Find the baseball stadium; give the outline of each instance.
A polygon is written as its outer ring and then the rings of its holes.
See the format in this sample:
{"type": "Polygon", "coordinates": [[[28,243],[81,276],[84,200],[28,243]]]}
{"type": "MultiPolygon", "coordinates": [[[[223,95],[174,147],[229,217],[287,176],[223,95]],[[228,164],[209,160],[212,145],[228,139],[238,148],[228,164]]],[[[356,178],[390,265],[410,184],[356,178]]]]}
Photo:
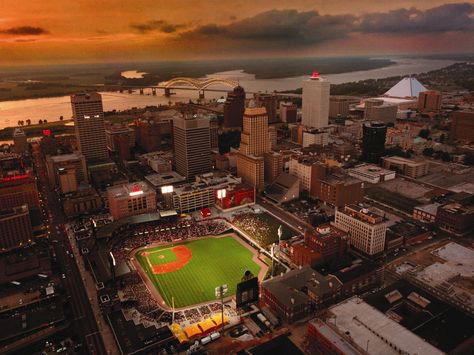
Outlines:
{"type": "Polygon", "coordinates": [[[228,296],[234,295],[237,286],[247,269],[262,279],[266,271],[266,266],[258,259],[255,251],[233,233],[216,237],[210,236],[184,242],[165,245],[149,246],[141,248],[134,252],[134,261],[137,269],[152,293],[165,308],[178,309],[215,300],[215,288],[224,284],[228,284],[228,296]]]}

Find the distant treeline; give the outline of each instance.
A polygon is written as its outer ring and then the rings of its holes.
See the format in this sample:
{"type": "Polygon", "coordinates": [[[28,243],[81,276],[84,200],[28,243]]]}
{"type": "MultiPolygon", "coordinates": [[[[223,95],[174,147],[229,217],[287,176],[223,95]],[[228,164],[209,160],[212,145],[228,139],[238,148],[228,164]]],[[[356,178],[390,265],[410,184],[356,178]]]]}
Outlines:
{"type": "MultiPolygon", "coordinates": [[[[411,75],[416,78],[426,87],[430,89],[443,91],[456,90],[463,90],[474,91],[474,64],[466,62],[462,63],[457,63],[447,67],[429,72],[411,75]]],[[[381,95],[401,80],[405,76],[394,76],[392,77],[377,79],[369,79],[356,82],[351,82],[331,85],[331,95],[372,96],[381,95]]],[[[301,94],[303,89],[299,88],[289,92],[301,94]]]]}

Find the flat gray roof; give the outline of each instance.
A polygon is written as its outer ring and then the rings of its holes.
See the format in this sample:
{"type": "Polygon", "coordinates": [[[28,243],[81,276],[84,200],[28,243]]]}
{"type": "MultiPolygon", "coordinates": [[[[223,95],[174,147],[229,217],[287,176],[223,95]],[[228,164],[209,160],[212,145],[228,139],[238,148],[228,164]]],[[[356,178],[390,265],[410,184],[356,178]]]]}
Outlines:
{"type": "Polygon", "coordinates": [[[440,355],[444,353],[387,316],[365,302],[360,298],[356,296],[328,309],[334,317],[328,321],[335,325],[339,332],[347,334],[357,345],[363,349],[368,349],[368,354],[375,354],[394,355],[402,353],[413,354],[421,354],[440,355]]]}

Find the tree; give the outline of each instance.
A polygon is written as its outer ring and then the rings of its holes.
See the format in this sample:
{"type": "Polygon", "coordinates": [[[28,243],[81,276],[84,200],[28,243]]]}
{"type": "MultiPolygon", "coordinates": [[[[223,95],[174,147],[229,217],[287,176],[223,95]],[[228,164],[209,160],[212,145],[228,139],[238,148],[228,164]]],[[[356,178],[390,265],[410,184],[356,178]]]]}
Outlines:
{"type": "Polygon", "coordinates": [[[44,118],[43,123],[46,124],[47,122],[46,118],[45,120],[44,118]]]}
{"type": "Polygon", "coordinates": [[[427,140],[430,135],[430,133],[429,129],[421,129],[418,135],[418,136],[427,140]]]}
{"type": "Polygon", "coordinates": [[[31,119],[27,119],[26,122],[26,123],[29,127],[31,124],[31,119]]]}
{"type": "Polygon", "coordinates": [[[63,121],[64,117],[62,115],[59,117],[60,121],[63,121]]]}
{"type": "Polygon", "coordinates": [[[38,122],[39,125],[42,125],[43,124],[43,120],[40,119],[38,122]]]}
{"type": "Polygon", "coordinates": [[[470,153],[466,154],[465,159],[464,157],[464,162],[466,165],[470,165],[470,166],[474,165],[474,154],[468,154],[470,153]]]}
{"type": "Polygon", "coordinates": [[[423,153],[424,156],[431,156],[429,157],[433,156],[434,152],[434,149],[432,148],[425,148],[422,153],[423,153]]]}
{"type": "Polygon", "coordinates": [[[449,153],[445,152],[440,152],[440,157],[443,161],[447,162],[451,161],[451,157],[449,153]]]}

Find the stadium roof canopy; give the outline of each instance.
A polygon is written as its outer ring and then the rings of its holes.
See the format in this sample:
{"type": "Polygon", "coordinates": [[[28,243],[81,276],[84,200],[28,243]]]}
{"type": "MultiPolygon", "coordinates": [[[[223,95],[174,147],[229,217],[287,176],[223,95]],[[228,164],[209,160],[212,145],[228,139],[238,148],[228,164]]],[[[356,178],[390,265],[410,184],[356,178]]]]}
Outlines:
{"type": "Polygon", "coordinates": [[[405,77],[385,93],[384,96],[394,97],[395,98],[418,97],[419,93],[423,91],[428,91],[416,78],[410,77],[405,77]]]}
{"type": "Polygon", "coordinates": [[[132,216],[130,216],[108,224],[98,229],[96,234],[96,238],[101,239],[105,238],[109,238],[113,236],[114,231],[125,225],[136,225],[160,220],[160,215],[157,211],[156,213],[149,213],[132,216]]]}

